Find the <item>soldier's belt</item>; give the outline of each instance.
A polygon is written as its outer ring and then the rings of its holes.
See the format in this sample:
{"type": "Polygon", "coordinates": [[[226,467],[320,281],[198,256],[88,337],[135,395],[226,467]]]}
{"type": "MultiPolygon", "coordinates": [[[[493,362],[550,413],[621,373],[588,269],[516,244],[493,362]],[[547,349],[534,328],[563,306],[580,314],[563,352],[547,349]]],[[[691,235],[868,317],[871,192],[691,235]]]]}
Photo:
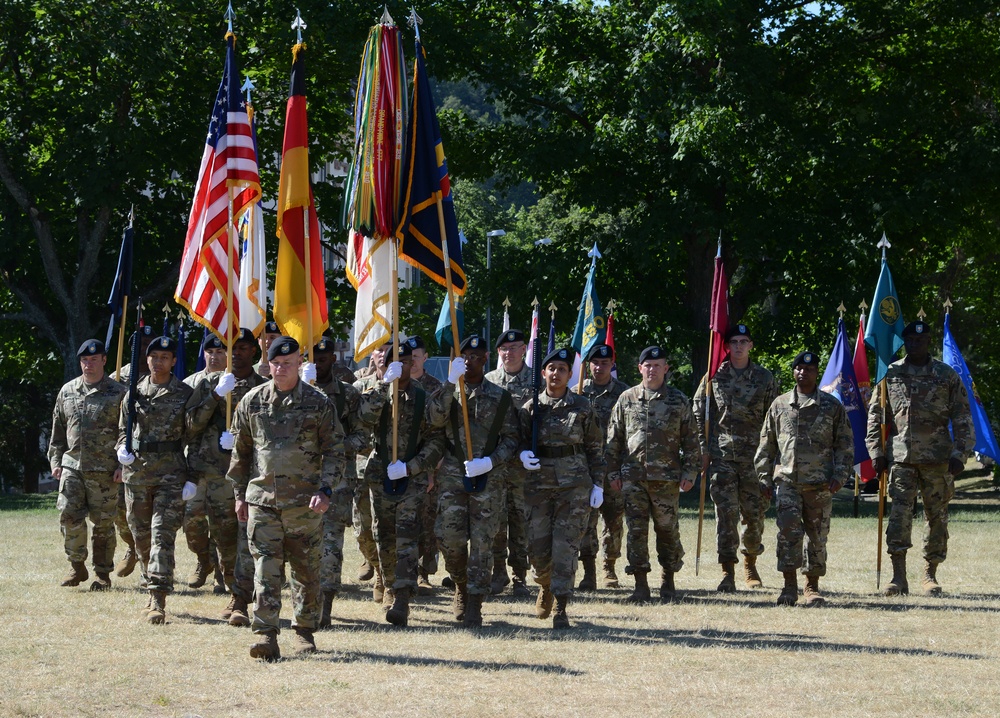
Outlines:
{"type": "Polygon", "coordinates": [[[149,442],[143,441],[139,442],[138,451],[145,453],[157,453],[178,452],[182,450],[182,443],[179,439],[172,441],[149,442]]]}
{"type": "Polygon", "coordinates": [[[568,445],[570,446],[548,447],[539,447],[535,453],[538,458],[556,459],[568,457],[584,453],[583,447],[578,445],[568,445]]]}

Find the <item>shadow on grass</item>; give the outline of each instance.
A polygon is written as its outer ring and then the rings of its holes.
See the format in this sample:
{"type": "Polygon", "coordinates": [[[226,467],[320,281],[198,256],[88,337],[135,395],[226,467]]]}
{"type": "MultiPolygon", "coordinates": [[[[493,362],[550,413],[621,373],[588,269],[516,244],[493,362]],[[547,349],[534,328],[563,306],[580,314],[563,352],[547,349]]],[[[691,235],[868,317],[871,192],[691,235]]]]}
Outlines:
{"type": "MultiPolygon", "coordinates": [[[[970,602],[1000,601],[1000,594],[964,594],[960,596],[945,596],[938,598],[929,598],[916,604],[906,597],[896,598],[887,598],[876,595],[866,596],[862,594],[833,592],[824,589],[823,594],[827,600],[820,610],[841,609],[860,609],[893,612],[926,611],[961,611],[996,614],[1000,612],[1000,605],[976,605],[970,602]]],[[[747,594],[747,599],[741,599],[739,594],[728,599],[713,591],[703,590],[682,591],[674,604],[707,604],[725,606],[739,606],[752,609],[778,609],[774,602],[778,594],[778,589],[769,593],[764,591],[747,594]]],[[[799,608],[805,608],[800,599],[799,608]]]]}
{"type": "Polygon", "coordinates": [[[528,663],[493,661],[483,661],[397,655],[367,651],[347,651],[328,654],[330,662],[353,663],[359,661],[369,661],[393,665],[401,665],[411,667],[458,668],[468,670],[491,672],[518,670],[570,676],[582,676],[585,672],[550,663],[528,663]]]}

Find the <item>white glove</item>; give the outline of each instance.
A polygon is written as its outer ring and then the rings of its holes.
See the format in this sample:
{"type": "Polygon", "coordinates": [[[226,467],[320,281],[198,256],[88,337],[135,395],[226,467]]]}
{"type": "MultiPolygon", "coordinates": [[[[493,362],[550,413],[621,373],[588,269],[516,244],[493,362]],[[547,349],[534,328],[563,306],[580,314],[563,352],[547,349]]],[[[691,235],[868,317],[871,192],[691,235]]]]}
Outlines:
{"type": "Polygon", "coordinates": [[[453,384],[457,384],[458,380],[466,374],[466,364],[464,358],[460,357],[456,357],[450,364],[448,375],[448,381],[453,384]]]}
{"type": "Polygon", "coordinates": [[[492,470],[493,466],[492,460],[487,456],[482,458],[477,458],[464,462],[467,477],[473,478],[485,474],[492,470]]]}
{"type": "Polygon", "coordinates": [[[214,391],[219,398],[225,398],[234,389],[236,382],[236,378],[232,373],[226,372],[221,376],[217,385],[214,391]]]}
{"type": "Polygon", "coordinates": [[[520,453],[520,459],[525,469],[529,471],[535,471],[540,470],[540,463],[532,450],[525,450],[520,453]]]}
{"type": "Polygon", "coordinates": [[[407,476],[407,468],[405,463],[398,460],[388,465],[387,470],[388,478],[392,481],[397,481],[407,476]]]}
{"type": "Polygon", "coordinates": [[[136,457],[133,453],[128,452],[124,446],[117,448],[117,458],[120,463],[125,466],[129,466],[134,462],[136,457]]]}
{"type": "Polygon", "coordinates": [[[233,434],[228,431],[223,431],[220,436],[219,442],[221,450],[230,451],[234,448],[235,439],[233,434]]]}
{"type": "Polygon", "coordinates": [[[590,493],[590,506],[593,508],[600,508],[603,503],[604,489],[600,486],[594,485],[590,493]]]}
{"type": "Polygon", "coordinates": [[[316,365],[311,362],[302,363],[301,374],[302,379],[307,383],[311,383],[315,382],[317,376],[316,365]]]}
{"type": "Polygon", "coordinates": [[[386,369],[382,380],[384,384],[389,384],[402,377],[402,363],[397,361],[390,363],[386,369]]]}
{"type": "Polygon", "coordinates": [[[189,501],[195,497],[197,490],[197,485],[189,481],[186,481],[182,489],[182,500],[189,501]]]}

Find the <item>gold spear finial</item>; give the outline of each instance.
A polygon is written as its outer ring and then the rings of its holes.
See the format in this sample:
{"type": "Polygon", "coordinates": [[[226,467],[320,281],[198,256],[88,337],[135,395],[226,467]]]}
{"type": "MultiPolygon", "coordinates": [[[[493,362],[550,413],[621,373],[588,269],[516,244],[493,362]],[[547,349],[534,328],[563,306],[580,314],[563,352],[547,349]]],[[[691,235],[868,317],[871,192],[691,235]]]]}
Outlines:
{"type": "Polygon", "coordinates": [[[845,305],[844,304],[842,300],[839,306],[838,305],[837,311],[839,312],[840,318],[841,319],[843,319],[844,315],[847,310],[845,305]]]}

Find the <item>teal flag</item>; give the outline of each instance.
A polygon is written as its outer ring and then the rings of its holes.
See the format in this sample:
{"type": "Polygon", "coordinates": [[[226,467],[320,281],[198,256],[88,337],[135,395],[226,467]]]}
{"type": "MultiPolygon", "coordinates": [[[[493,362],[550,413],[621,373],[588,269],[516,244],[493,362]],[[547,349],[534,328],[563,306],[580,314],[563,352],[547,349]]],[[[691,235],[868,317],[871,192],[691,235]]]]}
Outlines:
{"type": "Polygon", "coordinates": [[[595,244],[590,253],[592,262],[579,309],[578,317],[572,341],[572,347],[584,358],[594,345],[605,342],[607,328],[605,319],[597,293],[595,280],[596,268],[596,260],[600,255],[595,244]]]}
{"type": "Polygon", "coordinates": [[[865,335],[865,344],[875,352],[877,359],[877,367],[874,383],[878,384],[884,377],[897,352],[903,345],[902,332],[905,324],[887,261],[883,256],[880,275],[873,300],[871,313],[865,335]]]}
{"type": "MultiPolygon", "coordinates": [[[[435,335],[439,345],[443,353],[447,351],[447,347],[451,347],[453,343],[449,296],[447,292],[439,314],[435,335]]],[[[458,333],[460,342],[464,335],[464,315],[462,302],[459,300],[456,304],[456,316],[458,327],[458,333]]]]}

